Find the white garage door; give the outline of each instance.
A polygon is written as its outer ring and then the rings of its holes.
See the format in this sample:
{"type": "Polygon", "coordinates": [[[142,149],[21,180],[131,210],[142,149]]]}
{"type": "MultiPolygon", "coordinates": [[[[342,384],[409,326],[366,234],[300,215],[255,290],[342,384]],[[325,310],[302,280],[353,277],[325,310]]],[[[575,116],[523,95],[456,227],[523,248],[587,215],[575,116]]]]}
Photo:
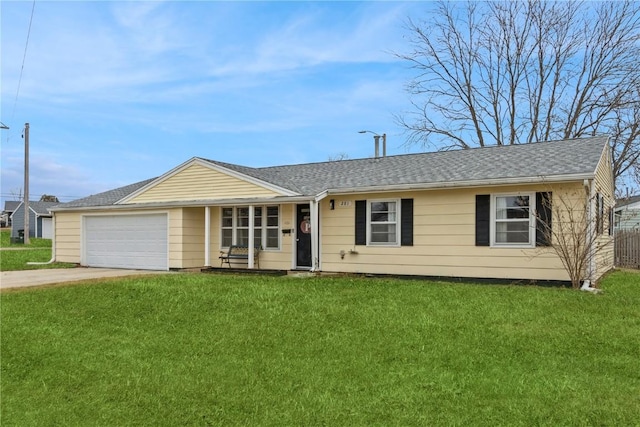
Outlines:
{"type": "Polygon", "coordinates": [[[44,217],[42,219],[42,230],[41,237],[45,239],[52,239],[53,234],[52,231],[52,218],[44,217]]]}
{"type": "Polygon", "coordinates": [[[126,268],[156,270],[168,270],[168,247],[167,214],[146,214],[142,215],[124,215],[90,216],[85,217],[83,242],[84,252],[84,265],[95,267],[126,268]]]}

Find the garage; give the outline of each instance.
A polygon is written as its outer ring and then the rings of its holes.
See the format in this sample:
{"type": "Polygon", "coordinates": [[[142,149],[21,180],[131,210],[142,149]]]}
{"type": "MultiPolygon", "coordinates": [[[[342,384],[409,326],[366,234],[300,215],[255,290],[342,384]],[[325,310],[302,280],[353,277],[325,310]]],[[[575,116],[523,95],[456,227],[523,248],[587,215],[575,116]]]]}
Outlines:
{"type": "Polygon", "coordinates": [[[168,220],[166,212],[156,214],[114,215],[85,216],[83,230],[83,265],[94,267],[121,268],[155,270],[168,270],[168,220]]]}

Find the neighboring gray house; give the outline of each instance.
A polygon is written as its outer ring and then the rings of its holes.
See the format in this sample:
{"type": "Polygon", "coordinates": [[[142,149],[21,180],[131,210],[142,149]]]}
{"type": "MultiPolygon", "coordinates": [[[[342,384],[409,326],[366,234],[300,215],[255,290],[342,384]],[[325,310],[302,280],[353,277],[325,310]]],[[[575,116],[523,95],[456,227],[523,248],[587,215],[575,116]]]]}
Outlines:
{"type": "Polygon", "coordinates": [[[5,201],[5,206],[2,215],[1,221],[3,227],[11,227],[11,216],[20,204],[20,201],[5,201]]]}
{"type": "MultiPolygon", "coordinates": [[[[53,235],[52,216],[48,209],[61,203],[57,202],[51,202],[29,201],[29,208],[30,213],[29,222],[29,229],[30,227],[29,237],[33,237],[51,239],[53,235]]],[[[15,238],[20,236],[20,231],[24,229],[24,203],[20,201],[18,206],[11,216],[11,237],[15,238]]]]}
{"type": "Polygon", "coordinates": [[[615,231],[630,230],[640,230],[640,195],[629,197],[617,200],[614,211],[615,219],[615,231]]]}

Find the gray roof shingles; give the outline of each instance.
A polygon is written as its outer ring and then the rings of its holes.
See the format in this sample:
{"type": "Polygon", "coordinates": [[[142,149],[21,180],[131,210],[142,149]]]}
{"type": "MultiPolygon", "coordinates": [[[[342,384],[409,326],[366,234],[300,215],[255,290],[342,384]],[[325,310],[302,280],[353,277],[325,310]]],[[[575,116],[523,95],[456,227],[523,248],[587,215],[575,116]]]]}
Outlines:
{"type": "Polygon", "coordinates": [[[69,208],[83,207],[104,206],[114,205],[116,202],[138,190],[156,179],[156,177],[118,188],[65,203],[57,205],[60,207],[69,208]]]}
{"type": "MultiPolygon", "coordinates": [[[[389,156],[385,157],[254,168],[205,159],[200,160],[282,187],[303,195],[313,196],[329,189],[333,190],[401,185],[433,185],[493,180],[594,174],[608,140],[605,136],[588,138],[504,146],[389,156]]],[[[65,208],[111,205],[154,180],[150,179],[93,196],[60,205],[65,208]]]]}
{"type": "Polygon", "coordinates": [[[33,201],[29,201],[29,208],[33,211],[40,216],[46,215],[50,215],[49,209],[60,204],[59,202],[51,202],[33,201]]]}

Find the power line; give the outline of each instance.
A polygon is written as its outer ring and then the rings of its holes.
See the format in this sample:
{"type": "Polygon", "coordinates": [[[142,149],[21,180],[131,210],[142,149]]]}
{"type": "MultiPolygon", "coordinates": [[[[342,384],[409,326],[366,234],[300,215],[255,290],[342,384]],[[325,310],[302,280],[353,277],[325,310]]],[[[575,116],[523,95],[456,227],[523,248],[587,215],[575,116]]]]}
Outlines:
{"type": "Polygon", "coordinates": [[[32,8],[30,18],[27,35],[23,56],[22,62],[16,94],[11,118],[13,122],[15,114],[16,107],[21,85],[21,81],[23,76],[24,66],[26,61],[26,57],[27,53],[30,36],[35,7],[35,0],[33,0],[32,8]]]}

